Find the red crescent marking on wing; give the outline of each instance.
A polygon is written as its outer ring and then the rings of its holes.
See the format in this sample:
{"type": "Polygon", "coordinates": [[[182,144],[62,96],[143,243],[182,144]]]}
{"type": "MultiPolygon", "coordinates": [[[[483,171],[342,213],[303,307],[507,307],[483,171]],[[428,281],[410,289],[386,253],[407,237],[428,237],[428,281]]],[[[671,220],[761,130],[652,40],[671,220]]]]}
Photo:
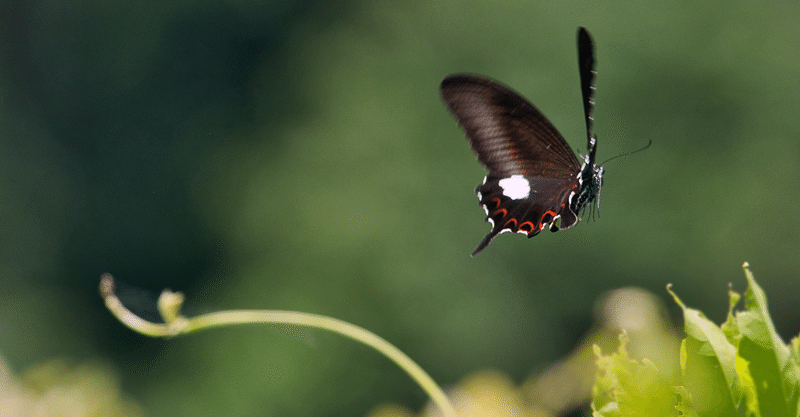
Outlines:
{"type": "Polygon", "coordinates": [[[494,207],[499,208],[501,205],[501,199],[496,197],[492,200],[496,202],[496,206],[494,207]]]}
{"type": "Polygon", "coordinates": [[[505,223],[503,227],[504,229],[507,228],[511,229],[511,227],[508,227],[509,223],[513,222],[514,223],[514,227],[516,227],[517,223],[517,221],[515,218],[511,218],[505,223]]]}
{"type": "Polygon", "coordinates": [[[505,208],[501,208],[493,212],[493,216],[496,215],[501,212],[503,213],[501,218],[502,218],[506,217],[507,213],[507,211],[505,208]]]}
{"type": "Polygon", "coordinates": [[[553,217],[558,216],[556,215],[558,214],[551,210],[547,210],[542,216],[541,220],[540,218],[539,227],[540,229],[543,228],[543,221],[546,215],[550,214],[552,218],[553,217]]]}
{"type": "Polygon", "coordinates": [[[519,229],[524,231],[523,226],[524,228],[527,224],[528,225],[530,226],[530,230],[526,232],[528,234],[532,233],[535,227],[533,223],[529,221],[527,221],[521,224],[520,223],[519,229]]]}

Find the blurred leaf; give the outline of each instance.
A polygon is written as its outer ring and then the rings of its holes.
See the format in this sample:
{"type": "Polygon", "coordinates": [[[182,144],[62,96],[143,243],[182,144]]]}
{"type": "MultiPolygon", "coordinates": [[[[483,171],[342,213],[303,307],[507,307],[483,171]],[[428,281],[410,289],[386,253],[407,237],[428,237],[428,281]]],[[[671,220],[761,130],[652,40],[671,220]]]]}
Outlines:
{"type": "MultiPolygon", "coordinates": [[[[494,370],[480,370],[468,375],[452,388],[449,395],[455,406],[459,416],[480,417],[555,417],[556,414],[526,403],[524,394],[505,373],[494,370]]],[[[414,414],[404,407],[388,404],[374,408],[367,417],[410,417],[414,414]]],[[[440,416],[439,410],[429,405],[425,410],[415,415],[422,416],[440,416]]]]}
{"type": "Polygon", "coordinates": [[[143,411],[137,403],[129,399],[121,391],[117,376],[109,366],[97,362],[75,365],[63,360],[53,360],[30,367],[20,378],[14,377],[8,369],[0,369],[5,377],[0,382],[0,414],[4,417],[46,416],[81,417],[139,417],[144,415],[143,411]]]}
{"type": "Polygon", "coordinates": [[[680,386],[674,387],[674,391],[677,396],[677,402],[674,408],[684,417],[698,417],[698,414],[695,409],[692,401],[691,396],[684,386],[680,386]]]}
{"type": "Polygon", "coordinates": [[[596,416],[608,417],[627,416],[679,416],[674,406],[676,402],[675,396],[669,383],[661,372],[651,362],[646,359],[639,362],[630,358],[627,351],[627,346],[629,339],[626,333],[619,335],[620,345],[616,352],[606,356],[603,355],[599,348],[594,349],[597,359],[598,374],[593,391],[594,395],[592,406],[596,416]]]}

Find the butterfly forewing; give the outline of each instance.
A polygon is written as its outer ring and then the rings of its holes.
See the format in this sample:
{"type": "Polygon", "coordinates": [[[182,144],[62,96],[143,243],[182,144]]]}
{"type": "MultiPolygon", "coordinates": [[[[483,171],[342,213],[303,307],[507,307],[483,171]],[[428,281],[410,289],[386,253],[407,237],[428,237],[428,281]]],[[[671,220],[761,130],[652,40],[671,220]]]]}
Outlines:
{"type": "Polygon", "coordinates": [[[549,121],[531,104],[513,91],[491,80],[467,75],[457,75],[446,78],[441,85],[442,96],[466,133],[479,159],[491,173],[501,177],[519,174],[566,178],[571,176],[573,171],[580,168],[579,162],[562,137],[549,121]]]}
{"type": "Polygon", "coordinates": [[[594,60],[593,44],[590,36],[588,32],[585,28],[581,27],[578,33],[578,51],[579,71],[586,124],[587,136],[592,137],[591,124],[593,120],[591,115],[594,105],[593,96],[595,88],[593,84],[595,75],[594,66],[594,60]]]}

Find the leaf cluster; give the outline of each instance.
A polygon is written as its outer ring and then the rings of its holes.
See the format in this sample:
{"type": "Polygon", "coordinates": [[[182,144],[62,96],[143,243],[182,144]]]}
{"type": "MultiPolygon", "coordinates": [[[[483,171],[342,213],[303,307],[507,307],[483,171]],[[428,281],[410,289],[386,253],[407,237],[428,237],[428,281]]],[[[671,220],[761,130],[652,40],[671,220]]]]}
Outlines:
{"type": "Polygon", "coordinates": [[[686,307],[674,293],[670,292],[683,311],[686,336],[681,345],[680,358],[681,374],[678,381],[673,380],[646,359],[639,361],[632,359],[627,352],[628,337],[624,332],[620,337],[620,346],[616,352],[604,356],[596,346],[598,374],[593,390],[592,408],[594,417],[667,416],[688,416],[797,417],[800,413],[800,359],[798,338],[794,338],[789,345],[785,344],[777,333],[768,312],[765,294],[744,264],[748,287],[744,294],[744,310],[734,311],[742,295],[729,290],[729,308],[727,320],[720,327],[712,322],[700,311],[686,307]]]}

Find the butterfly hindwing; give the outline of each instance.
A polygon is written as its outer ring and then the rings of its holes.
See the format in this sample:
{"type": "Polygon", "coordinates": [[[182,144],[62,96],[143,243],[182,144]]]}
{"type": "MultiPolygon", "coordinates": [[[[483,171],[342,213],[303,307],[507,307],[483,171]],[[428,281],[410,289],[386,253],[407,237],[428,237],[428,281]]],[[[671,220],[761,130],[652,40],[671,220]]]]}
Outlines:
{"type": "Polygon", "coordinates": [[[556,222],[560,218],[560,228],[566,229],[577,223],[577,216],[569,208],[569,199],[573,189],[570,185],[574,180],[557,179],[542,177],[529,177],[515,176],[504,178],[489,175],[481,185],[476,188],[476,192],[487,215],[486,219],[492,224],[492,228],[473,252],[472,257],[485,248],[495,236],[507,231],[526,234],[529,238],[535,236],[544,228],[549,226],[553,232],[559,229],[556,222]],[[526,190],[525,186],[529,187],[529,193],[524,198],[522,193],[526,190]]]}

